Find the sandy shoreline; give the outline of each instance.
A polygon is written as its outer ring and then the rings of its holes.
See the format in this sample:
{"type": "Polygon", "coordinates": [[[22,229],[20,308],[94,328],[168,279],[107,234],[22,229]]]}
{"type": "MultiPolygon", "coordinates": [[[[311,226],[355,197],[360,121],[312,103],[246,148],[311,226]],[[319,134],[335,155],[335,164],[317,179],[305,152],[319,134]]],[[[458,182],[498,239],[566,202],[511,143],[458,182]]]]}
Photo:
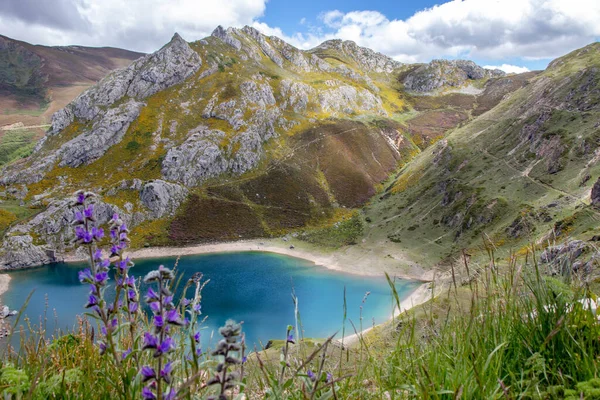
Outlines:
{"type": "MultiPolygon", "coordinates": [[[[375,276],[381,276],[386,272],[391,276],[403,279],[427,282],[432,281],[433,271],[426,271],[417,266],[411,265],[409,261],[403,258],[389,256],[386,260],[381,254],[370,251],[365,252],[353,246],[340,250],[328,252],[320,248],[297,240],[269,239],[259,240],[252,240],[196,245],[181,247],[153,247],[127,251],[126,255],[133,259],[141,259],[182,256],[217,253],[253,251],[269,252],[304,259],[326,268],[340,272],[360,275],[375,276]]],[[[80,262],[86,259],[76,254],[71,253],[64,256],[64,262],[80,262]]]]}
{"type": "Polygon", "coordinates": [[[390,317],[386,322],[367,328],[360,332],[344,336],[343,338],[335,340],[337,343],[344,346],[351,346],[359,343],[360,337],[377,327],[385,324],[407,311],[430,300],[442,291],[442,287],[436,287],[435,293],[432,293],[432,283],[423,283],[406,298],[400,302],[400,308],[396,306],[394,311],[390,317]]]}
{"type": "Polygon", "coordinates": [[[1,296],[7,291],[9,287],[9,283],[11,279],[9,275],[7,274],[0,274],[0,305],[3,305],[2,298],[1,296]]]}

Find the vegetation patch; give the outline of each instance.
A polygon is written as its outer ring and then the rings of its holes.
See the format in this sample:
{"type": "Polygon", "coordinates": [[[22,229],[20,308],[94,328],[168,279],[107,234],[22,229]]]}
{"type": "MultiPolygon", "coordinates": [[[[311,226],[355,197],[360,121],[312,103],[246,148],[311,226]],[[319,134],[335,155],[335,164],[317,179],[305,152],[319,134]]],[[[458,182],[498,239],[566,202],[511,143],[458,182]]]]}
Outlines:
{"type": "Polygon", "coordinates": [[[344,246],[357,244],[359,239],[363,233],[364,224],[361,216],[359,212],[354,212],[352,215],[327,227],[312,230],[302,233],[299,237],[300,239],[317,245],[335,248],[338,248],[344,246]]]}
{"type": "Polygon", "coordinates": [[[24,130],[12,130],[8,131],[0,132],[0,167],[10,163],[15,160],[29,156],[35,146],[35,143],[37,138],[35,132],[24,130]]]}
{"type": "Polygon", "coordinates": [[[196,243],[245,239],[264,236],[265,232],[259,218],[252,208],[245,204],[211,198],[203,198],[197,195],[192,195],[182,208],[181,213],[176,216],[169,226],[169,238],[178,243],[196,243]]]}
{"type": "Polygon", "coordinates": [[[0,235],[4,233],[9,226],[17,220],[17,216],[14,214],[8,211],[1,209],[0,210],[0,235]]]}

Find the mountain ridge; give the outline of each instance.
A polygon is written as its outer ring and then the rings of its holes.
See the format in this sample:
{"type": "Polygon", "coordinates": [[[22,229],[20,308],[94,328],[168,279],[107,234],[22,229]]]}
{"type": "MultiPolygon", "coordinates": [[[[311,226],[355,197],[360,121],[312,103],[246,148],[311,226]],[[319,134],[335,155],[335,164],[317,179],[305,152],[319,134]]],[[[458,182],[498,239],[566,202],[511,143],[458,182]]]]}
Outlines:
{"type": "MultiPolygon", "coordinates": [[[[36,223],[15,222],[6,233],[13,243],[20,236],[28,246],[65,250],[69,249],[66,227],[58,223],[51,232],[65,232],[59,240],[53,240],[41,221],[67,219],[69,211],[58,195],[85,185],[103,196],[102,207],[123,214],[132,229],[135,246],[194,243],[299,234],[308,239],[312,233],[335,226],[354,226],[365,218],[361,209],[385,189],[392,174],[461,125],[468,124],[523,87],[535,73],[501,78],[468,62],[447,61],[453,72],[459,68],[463,74],[459,79],[433,85],[427,97],[406,89],[406,78],[423,65],[407,66],[349,42],[331,41],[305,52],[247,26],[241,29],[217,27],[211,36],[188,44],[177,35],[161,49],[125,69],[112,73],[57,115],[47,136],[30,158],[5,169],[2,180],[7,196],[41,210],[36,223]],[[477,93],[460,93],[461,88],[476,85],[477,93]]],[[[340,237],[340,246],[361,240],[354,230],[351,237],[340,237]]],[[[5,255],[17,247],[5,244],[5,255]]]]}

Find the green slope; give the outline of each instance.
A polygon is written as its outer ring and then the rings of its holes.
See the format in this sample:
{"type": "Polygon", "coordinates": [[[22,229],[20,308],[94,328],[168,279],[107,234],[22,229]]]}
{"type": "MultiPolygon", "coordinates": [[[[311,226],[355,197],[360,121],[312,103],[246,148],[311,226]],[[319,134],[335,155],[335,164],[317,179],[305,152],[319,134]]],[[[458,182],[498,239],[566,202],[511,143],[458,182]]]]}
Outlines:
{"type": "Polygon", "coordinates": [[[566,236],[587,239],[598,233],[597,223],[600,213],[589,204],[590,189],[600,172],[596,150],[600,139],[600,45],[596,43],[554,61],[544,73],[531,78],[525,86],[503,100],[498,106],[450,134],[443,140],[422,153],[399,173],[386,189],[385,193],[368,207],[366,215],[372,222],[366,232],[367,243],[388,240],[392,245],[404,247],[415,259],[430,262],[452,258],[460,249],[480,247],[484,238],[499,248],[519,250],[531,242],[548,243],[566,236]]]}

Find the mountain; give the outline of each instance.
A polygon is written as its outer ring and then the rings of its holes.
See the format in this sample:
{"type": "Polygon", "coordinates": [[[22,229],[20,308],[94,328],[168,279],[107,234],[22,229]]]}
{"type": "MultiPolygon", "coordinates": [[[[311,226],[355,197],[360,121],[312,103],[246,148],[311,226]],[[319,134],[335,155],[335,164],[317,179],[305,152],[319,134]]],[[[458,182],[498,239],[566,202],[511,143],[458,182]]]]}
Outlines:
{"type": "MultiPolygon", "coordinates": [[[[118,211],[132,227],[133,246],[172,245],[288,235],[334,247],[358,243],[357,249],[381,233],[391,247],[401,238],[389,229],[376,228],[377,206],[388,212],[413,184],[402,184],[406,172],[419,165],[436,169],[426,158],[458,132],[462,132],[506,104],[535,80],[537,73],[504,77],[501,72],[485,70],[468,61],[437,61],[424,65],[406,65],[348,41],[330,40],[309,51],[301,51],[278,38],[266,36],[251,27],[240,29],[218,27],[210,37],[188,44],[177,34],[163,48],[134,62],[128,67],[111,73],[52,116],[52,126],[29,157],[6,167],[2,173],[4,222],[3,263],[8,268],[49,262],[57,251],[69,250],[71,234],[68,222],[72,216],[65,196],[78,188],[92,189],[103,197],[97,206],[101,224],[118,211]]],[[[416,220],[412,213],[401,222],[416,220]]]]}
{"type": "Polygon", "coordinates": [[[365,232],[364,247],[387,240],[409,252],[412,259],[429,264],[444,259],[450,262],[461,249],[466,248],[468,253],[476,254],[484,242],[497,252],[510,250],[523,254],[533,242],[544,248],[568,240],[583,240],[568,252],[575,257],[586,252],[590,255],[596,253],[585,250],[586,243],[596,241],[600,233],[597,223],[600,213],[597,202],[591,195],[600,171],[599,159],[600,129],[600,43],[595,43],[555,60],[540,74],[532,73],[501,78],[487,85],[486,90],[503,99],[497,106],[456,130],[424,151],[394,177],[380,196],[376,197],[365,213],[370,222],[365,232]]]}
{"type": "Polygon", "coordinates": [[[34,141],[42,137],[52,114],[65,106],[82,92],[97,82],[111,71],[128,65],[143,54],[115,48],[94,48],[78,46],[68,46],[52,47],[33,45],[0,35],[0,111],[0,166],[31,151],[34,141]]]}

